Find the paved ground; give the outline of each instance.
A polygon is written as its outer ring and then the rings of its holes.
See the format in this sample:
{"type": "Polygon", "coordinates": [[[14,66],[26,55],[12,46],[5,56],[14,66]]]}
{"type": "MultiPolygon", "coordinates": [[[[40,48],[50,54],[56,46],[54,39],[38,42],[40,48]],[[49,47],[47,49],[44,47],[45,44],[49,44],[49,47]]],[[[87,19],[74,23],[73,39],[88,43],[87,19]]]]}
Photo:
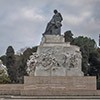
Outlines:
{"type": "Polygon", "coordinates": [[[3,95],[5,96],[0,96],[0,100],[100,100],[100,96],[11,96],[3,95]]]}

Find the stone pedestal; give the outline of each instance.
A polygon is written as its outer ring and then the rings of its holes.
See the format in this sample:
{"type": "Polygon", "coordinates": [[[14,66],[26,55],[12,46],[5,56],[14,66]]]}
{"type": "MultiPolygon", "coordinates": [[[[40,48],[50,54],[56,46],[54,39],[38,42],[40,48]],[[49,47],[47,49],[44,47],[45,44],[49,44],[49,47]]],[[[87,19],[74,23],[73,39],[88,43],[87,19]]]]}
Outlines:
{"type": "Polygon", "coordinates": [[[81,61],[82,57],[81,54],[80,49],[79,47],[74,45],[70,45],[70,44],[68,41],[66,44],[64,37],[65,36],[53,35],[44,35],[40,44],[38,47],[37,52],[35,53],[31,56],[29,61],[28,62],[28,67],[29,65],[28,69],[30,73],[28,74],[35,76],[84,76],[84,75],[81,69],[81,61]]]}
{"type": "Polygon", "coordinates": [[[41,44],[42,43],[64,43],[65,41],[64,37],[63,36],[55,35],[44,35],[42,38],[41,44]]]}

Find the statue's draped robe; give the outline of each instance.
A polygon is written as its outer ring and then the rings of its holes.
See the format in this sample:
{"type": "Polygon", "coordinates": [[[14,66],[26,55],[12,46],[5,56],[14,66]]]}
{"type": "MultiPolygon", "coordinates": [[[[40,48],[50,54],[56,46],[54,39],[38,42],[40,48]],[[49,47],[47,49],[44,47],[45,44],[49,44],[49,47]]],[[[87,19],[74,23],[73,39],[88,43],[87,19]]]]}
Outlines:
{"type": "Polygon", "coordinates": [[[46,30],[44,34],[56,35],[60,35],[61,33],[61,26],[62,26],[61,22],[63,19],[60,13],[56,13],[52,18],[51,20],[47,25],[47,26],[46,30]]]}

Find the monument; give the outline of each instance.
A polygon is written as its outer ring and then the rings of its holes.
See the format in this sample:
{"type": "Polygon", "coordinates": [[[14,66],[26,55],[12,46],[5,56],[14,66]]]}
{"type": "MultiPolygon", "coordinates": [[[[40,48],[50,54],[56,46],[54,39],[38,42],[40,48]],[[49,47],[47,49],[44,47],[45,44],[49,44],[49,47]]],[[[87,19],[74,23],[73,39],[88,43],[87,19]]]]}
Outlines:
{"type": "Polygon", "coordinates": [[[96,88],[96,84],[95,77],[84,77],[84,73],[82,71],[82,65],[81,67],[82,58],[81,54],[80,49],[79,47],[74,45],[70,45],[70,42],[65,42],[65,39],[63,35],[61,35],[61,28],[62,24],[61,23],[63,19],[61,14],[56,10],[54,10],[54,15],[50,21],[47,25],[45,32],[44,31],[43,36],[40,44],[38,47],[37,52],[30,56],[30,58],[27,62],[28,67],[27,70],[29,76],[24,78],[24,84],[26,84],[28,86],[24,89],[33,89],[34,91],[34,88],[37,89],[38,94],[45,95],[43,94],[50,95],[58,95],[58,93],[56,92],[51,92],[54,91],[61,91],[62,88],[62,91],[60,95],[67,92],[69,90],[95,90],[96,88]],[[39,91],[41,90],[41,92],[43,88],[44,93],[40,93],[39,91]],[[92,89],[91,87],[92,85],[92,89]]]}
{"type": "Polygon", "coordinates": [[[41,42],[36,53],[33,53],[32,57],[31,55],[30,57],[30,61],[29,59],[27,63],[28,67],[27,72],[32,76],[84,76],[84,75],[81,69],[81,62],[82,58],[81,54],[80,49],[78,46],[72,45],[71,46],[69,42],[66,43],[63,35],[61,35],[61,26],[62,26],[61,22],[63,19],[61,14],[56,10],[54,10],[54,14],[52,18],[48,24],[47,23],[47,27],[44,33],[43,32],[43,37],[41,42]]]}
{"type": "MultiPolygon", "coordinates": [[[[61,28],[62,24],[61,23],[63,19],[61,14],[56,10],[54,10],[54,15],[50,21],[47,25],[45,32],[43,34],[42,40],[39,46],[38,47],[37,52],[30,56],[30,58],[27,62],[28,67],[27,69],[27,73],[30,75],[24,77],[24,84],[14,84],[0,85],[0,94],[3,95],[13,95],[12,98],[16,99],[15,96],[19,98],[22,98],[26,100],[27,98],[31,100],[36,99],[45,99],[49,100],[53,99],[56,100],[60,98],[61,99],[69,100],[74,99],[72,100],[80,99],[80,100],[84,98],[84,100],[89,100],[94,96],[97,96],[97,100],[99,95],[100,97],[100,93],[97,89],[96,91],[96,77],[86,76],[85,77],[83,71],[82,73],[82,68],[81,64],[82,58],[81,54],[80,49],[79,47],[74,45],[70,45],[70,42],[65,42],[65,39],[63,35],[61,35],[61,28]]],[[[94,99],[96,97],[92,98],[94,99]]]]}
{"type": "Polygon", "coordinates": [[[72,90],[96,90],[96,78],[94,77],[84,77],[84,73],[82,71],[82,65],[81,67],[82,58],[81,54],[80,49],[79,47],[74,45],[70,45],[70,42],[65,42],[65,39],[63,35],[61,35],[61,28],[62,24],[61,23],[63,19],[61,14],[56,10],[54,10],[54,14],[52,18],[49,23],[48,23],[45,31],[43,34],[43,36],[40,44],[38,47],[37,52],[30,56],[30,58],[27,62],[28,68],[27,67],[27,72],[29,75],[24,78],[24,83],[26,87],[23,88],[26,90],[32,90],[32,94],[41,95],[62,95],[67,93],[67,91],[72,90]],[[92,85],[92,89],[91,87],[92,85]]]}

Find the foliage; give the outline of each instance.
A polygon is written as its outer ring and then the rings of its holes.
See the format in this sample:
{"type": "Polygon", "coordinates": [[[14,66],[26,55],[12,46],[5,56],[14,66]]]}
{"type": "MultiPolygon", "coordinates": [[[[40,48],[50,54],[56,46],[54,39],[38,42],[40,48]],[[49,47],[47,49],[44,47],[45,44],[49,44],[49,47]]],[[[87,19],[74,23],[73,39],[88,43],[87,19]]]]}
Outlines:
{"type": "Polygon", "coordinates": [[[4,65],[6,65],[6,55],[1,56],[0,58],[3,62],[4,65]]]}
{"type": "Polygon", "coordinates": [[[6,75],[4,74],[1,76],[0,74],[0,84],[4,84],[11,83],[11,82],[10,78],[6,75]]]}
{"type": "Polygon", "coordinates": [[[65,41],[66,42],[72,42],[73,40],[73,35],[71,31],[67,31],[64,33],[65,41]]]}
{"type": "Polygon", "coordinates": [[[96,43],[93,39],[86,37],[81,36],[74,38],[72,42],[72,44],[79,46],[82,54],[82,69],[85,75],[86,75],[90,74],[88,73],[89,67],[89,60],[90,54],[96,50],[96,43]]]}
{"type": "Polygon", "coordinates": [[[14,50],[12,46],[9,46],[6,51],[7,58],[8,57],[13,57],[15,52],[14,51],[14,50]]]}
{"type": "MultiPolygon", "coordinates": [[[[6,55],[1,56],[0,58],[3,62],[4,66],[5,64],[8,70],[7,69],[9,77],[10,78],[3,77],[3,78],[12,80],[11,81],[11,83],[23,83],[23,79],[26,74],[27,76],[26,68],[27,70],[27,64],[26,63],[30,56],[31,54],[32,56],[32,53],[37,51],[37,46],[31,48],[27,48],[23,53],[24,54],[16,55],[15,56],[15,52],[12,46],[9,46],[6,51],[6,55]]],[[[1,79],[1,83],[5,82],[4,83],[6,82],[2,81],[4,79],[1,79]]]]}
{"type": "Polygon", "coordinates": [[[18,71],[18,75],[17,73],[18,77],[19,83],[23,83],[24,81],[24,76],[27,75],[26,68],[27,70],[27,61],[29,58],[31,54],[32,56],[32,53],[37,51],[37,46],[33,47],[31,50],[31,48],[27,48],[23,53],[23,55],[20,55],[18,62],[17,60],[18,71]]]}
{"type": "Polygon", "coordinates": [[[17,83],[17,72],[16,61],[15,54],[14,50],[12,46],[9,46],[6,51],[6,66],[8,70],[8,74],[11,81],[11,83],[17,83]]]}

